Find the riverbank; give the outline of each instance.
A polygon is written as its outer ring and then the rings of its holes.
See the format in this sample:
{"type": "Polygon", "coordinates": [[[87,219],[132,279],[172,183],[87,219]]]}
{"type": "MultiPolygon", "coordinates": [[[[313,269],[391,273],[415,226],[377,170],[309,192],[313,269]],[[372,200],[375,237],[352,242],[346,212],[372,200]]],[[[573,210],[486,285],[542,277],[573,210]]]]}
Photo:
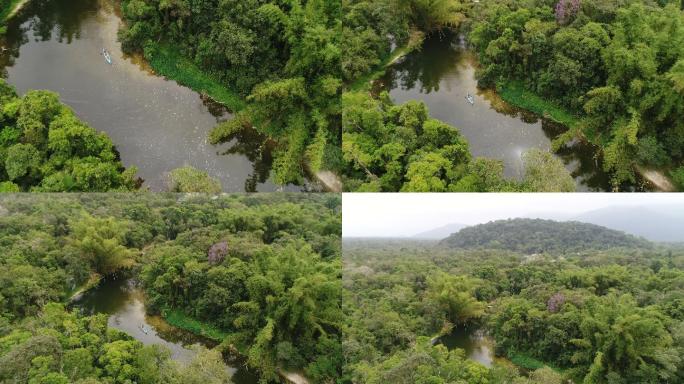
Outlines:
{"type": "Polygon", "coordinates": [[[634,163],[634,170],[638,175],[635,181],[623,180],[616,186],[614,181],[615,175],[605,170],[603,158],[605,147],[596,144],[601,142],[583,127],[583,111],[568,108],[527,88],[522,80],[501,80],[493,87],[483,89],[479,87],[477,73],[479,66],[476,53],[468,48],[462,36],[454,33],[445,38],[434,36],[425,39],[420,50],[415,51],[403,60],[397,60],[393,66],[386,66],[384,70],[371,85],[375,96],[382,91],[388,90],[393,103],[402,104],[410,100],[423,101],[429,107],[431,117],[444,121],[459,129],[471,145],[472,152],[478,156],[503,159],[507,177],[516,177],[515,170],[521,170],[520,153],[529,148],[539,148],[550,151],[562,160],[575,180],[579,191],[642,190],[673,191],[673,185],[662,168],[648,173],[639,172],[638,165],[634,163]],[[463,99],[475,94],[474,107],[463,108],[463,99]]]}
{"type": "Polygon", "coordinates": [[[166,322],[175,327],[188,331],[192,333],[220,343],[229,335],[227,333],[212,325],[202,322],[191,317],[178,310],[164,310],[161,315],[166,321],[166,322]]]}
{"type": "Polygon", "coordinates": [[[445,346],[450,350],[457,348],[464,350],[467,358],[477,362],[489,368],[495,365],[503,365],[514,367],[522,374],[526,376],[531,372],[541,368],[548,367],[559,373],[564,374],[565,370],[557,366],[532,357],[524,353],[516,352],[510,352],[502,356],[497,356],[494,352],[496,348],[496,343],[493,337],[489,336],[484,329],[470,329],[459,327],[461,328],[454,328],[449,331],[443,330],[435,336],[430,339],[430,344],[433,346],[440,344],[445,346]]]}
{"type": "Polygon", "coordinates": [[[5,0],[4,5],[0,11],[0,19],[2,22],[0,25],[4,24],[6,22],[14,16],[27,4],[29,0],[5,0]]]}
{"type": "Polygon", "coordinates": [[[426,36],[423,32],[416,30],[412,31],[408,41],[404,46],[396,48],[388,55],[381,62],[375,69],[366,75],[361,77],[352,83],[349,88],[350,91],[359,91],[365,89],[370,89],[374,81],[382,76],[390,66],[397,62],[402,58],[415,50],[420,48],[426,36]]]}
{"type": "MultiPolygon", "coordinates": [[[[572,131],[578,125],[580,118],[564,108],[526,89],[520,81],[511,81],[497,85],[496,90],[497,94],[505,101],[514,106],[531,112],[560,124],[572,131]]],[[[662,170],[653,169],[642,165],[636,164],[633,168],[637,174],[652,185],[657,191],[666,192],[673,192],[677,190],[674,184],[662,170]]],[[[553,141],[563,140],[568,138],[561,135],[553,141]]],[[[564,145],[564,141],[554,143],[554,145],[564,145]]]]}
{"type": "MultiPolygon", "coordinates": [[[[210,324],[197,320],[178,310],[164,310],[161,317],[169,324],[175,327],[209,339],[220,344],[229,334],[210,324]]],[[[278,368],[277,373],[283,382],[289,384],[309,384],[308,380],[302,373],[290,371],[278,368]]],[[[239,350],[236,351],[240,358],[244,358],[245,352],[239,350]]]]}
{"type": "Polygon", "coordinates": [[[74,292],[70,294],[67,303],[71,303],[78,300],[88,291],[98,286],[102,280],[102,276],[96,273],[92,273],[89,277],[87,281],[79,287],[74,292]]]}
{"type": "Polygon", "coordinates": [[[674,184],[671,179],[666,176],[666,174],[659,170],[653,169],[638,165],[636,165],[635,170],[638,174],[653,185],[658,191],[665,192],[676,192],[677,188],[674,184]]]}
{"type": "Polygon", "coordinates": [[[538,115],[570,128],[572,128],[579,122],[579,118],[569,111],[526,89],[522,83],[518,81],[512,81],[497,85],[496,90],[497,94],[505,101],[510,104],[521,109],[532,112],[538,115]]]}
{"type": "Polygon", "coordinates": [[[146,50],[144,56],[155,73],[163,76],[208,97],[225,106],[232,112],[236,112],[243,109],[246,105],[244,99],[237,93],[227,87],[212,75],[208,74],[202,70],[193,62],[181,54],[177,49],[165,44],[160,43],[146,50]]]}
{"type": "MultiPolygon", "coordinates": [[[[201,69],[193,62],[180,53],[179,50],[166,44],[159,44],[147,49],[144,55],[144,59],[155,74],[163,76],[168,79],[176,81],[179,85],[187,87],[214,101],[224,105],[230,112],[234,113],[246,108],[246,102],[243,97],[226,86],[212,75],[207,73],[201,69]]],[[[330,171],[323,171],[323,178],[317,173],[308,175],[308,179],[317,179],[328,192],[341,192],[341,183],[338,176],[330,171]]],[[[216,133],[216,127],[210,132],[209,139],[213,144],[221,144],[225,140],[218,137],[227,133],[216,133]]]]}

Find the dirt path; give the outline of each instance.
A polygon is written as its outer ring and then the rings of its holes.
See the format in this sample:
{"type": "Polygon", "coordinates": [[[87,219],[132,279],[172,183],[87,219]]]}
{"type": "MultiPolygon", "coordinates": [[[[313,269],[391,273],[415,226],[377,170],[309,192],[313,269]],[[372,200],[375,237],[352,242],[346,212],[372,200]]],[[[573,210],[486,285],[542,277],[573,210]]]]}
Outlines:
{"type": "Polygon", "coordinates": [[[337,175],[330,171],[319,171],[315,176],[324,186],[329,192],[342,192],[342,183],[340,179],[337,175]]]}
{"type": "Polygon", "coordinates": [[[309,381],[302,375],[298,373],[294,372],[291,372],[281,371],[279,372],[281,376],[287,383],[292,384],[309,384],[309,381]]]}
{"type": "Polygon", "coordinates": [[[647,180],[655,186],[659,191],[666,192],[671,192],[676,191],[676,188],[666,175],[656,170],[651,169],[647,169],[640,166],[635,167],[639,173],[647,180]]]}

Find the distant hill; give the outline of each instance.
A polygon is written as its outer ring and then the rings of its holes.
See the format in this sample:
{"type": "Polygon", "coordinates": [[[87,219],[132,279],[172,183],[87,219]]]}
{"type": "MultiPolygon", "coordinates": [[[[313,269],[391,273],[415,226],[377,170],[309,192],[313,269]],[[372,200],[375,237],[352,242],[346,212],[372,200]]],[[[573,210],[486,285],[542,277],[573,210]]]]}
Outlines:
{"type": "Polygon", "coordinates": [[[684,212],[679,212],[663,207],[646,208],[644,207],[609,207],[588,212],[575,217],[576,220],[603,226],[610,228],[619,230],[655,241],[684,242],[684,212]]]}
{"type": "Polygon", "coordinates": [[[453,233],[455,233],[468,226],[468,225],[460,223],[451,223],[446,225],[435,228],[427,231],[421,232],[412,236],[412,238],[417,239],[443,239],[453,233]]]}
{"type": "Polygon", "coordinates": [[[529,254],[546,252],[553,253],[561,253],[574,252],[589,249],[606,249],[616,247],[652,247],[651,243],[643,239],[615,230],[596,225],[574,221],[560,222],[550,220],[517,218],[517,219],[500,220],[464,228],[441,241],[440,244],[455,248],[483,248],[512,250],[529,254]]]}

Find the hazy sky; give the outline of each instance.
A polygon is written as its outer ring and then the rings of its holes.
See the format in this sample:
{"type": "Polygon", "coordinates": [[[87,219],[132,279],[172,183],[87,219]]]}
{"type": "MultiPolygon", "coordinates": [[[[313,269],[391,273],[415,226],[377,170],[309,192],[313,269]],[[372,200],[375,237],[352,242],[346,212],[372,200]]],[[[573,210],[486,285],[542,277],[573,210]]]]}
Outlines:
{"type": "Polygon", "coordinates": [[[544,214],[557,214],[554,218],[561,220],[589,211],[611,206],[648,206],[676,205],[684,209],[684,193],[567,193],[563,194],[519,193],[457,193],[344,193],[343,198],[343,237],[398,237],[409,236],[451,223],[476,224],[499,219],[533,216],[537,213],[544,214]]]}

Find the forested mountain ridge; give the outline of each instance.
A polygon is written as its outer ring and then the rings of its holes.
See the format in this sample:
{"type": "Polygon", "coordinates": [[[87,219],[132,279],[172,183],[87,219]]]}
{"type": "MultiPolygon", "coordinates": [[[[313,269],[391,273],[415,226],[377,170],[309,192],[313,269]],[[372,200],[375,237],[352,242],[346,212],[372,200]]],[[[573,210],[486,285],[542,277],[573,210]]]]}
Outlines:
{"type": "Polygon", "coordinates": [[[247,103],[239,102],[241,108],[233,119],[216,127],[209,138],[213,143],[229,141],[239,130],[252,126],[268,140],[277,142],[274,163],[274,178],[278,183],[301,182],[305,172],[315,173],[322,169],[336,169],[339,160],[340,128],[339,91],[342,84],[339,65],[340,55],[341,6],[339,1],[316,0],[308,1],[209,0],[197,2],[183,0],[166,1],[149,0],[124,0],[121,5],[126,25],[118,32],[124,50],[143,52],[153,66],[171,68],[168,72],[179,81],[201,88],[207,86],[184,72],[180,60],[188,60],[222,88],[228,88],[247,103]]]}
{"type": "Polygon", "coordinates": [[[221,329],[223,347],[235,349],[245,356],[249,365],[265,380],[276,380],[278,368],[303,370],[312,382],[326,382],[338,376],[341,369],[340,319],[341,315],[340,220],[340,196],[324,194],[271,194],[218,196],[167,194],[72,194],[60,195],[26,194],[0,196],[0,368],[0,382],[35,383],[29,378],[58,377],[52,383],[84,382],[141,383],[145,384],[195,382],[169,378],[157,369],[149,369],[150,359],[158,359],[163,367],[168,353],[158,350],[141,350],[142,344],[102,326],[102,316],[83,319],[66,314],[60,306],[77,292],[97,284],[100,279],[132,277],[140,282],[147,296],[147,308],[162,314],[174,313],[174,326],[200,323],[200,329],[221,329]],[[73,366],[72,351],[82,360],[79,370],[65,371],[60,367],[73,366]],[[46,326],[57,340],[40,338],[46,326]],[[67,335],[82,335],[86,341],[79,341],[67,335]],[[55,315],[59,321],[43,325],[55,315]],[[92,334],[109,336],[95,340],[92,334]],[[30,355],[37,365],[25,360],[30,355]]]}
{"type": "Polygon", "coordinates": [[[561,222],[550,220],[515,218],[517,219],[499,220],[464,228],[441,241],[441,245],[453,248],[471,249],[475,248],[490,249],[502,249],[530,254],[535,253],[565,253],[581,251],[592,249],[598,250],[618,247],[635,248],[649,248],[653,246],[650,242],[622,232],[595,225],[575,221],[561,222]]]}

